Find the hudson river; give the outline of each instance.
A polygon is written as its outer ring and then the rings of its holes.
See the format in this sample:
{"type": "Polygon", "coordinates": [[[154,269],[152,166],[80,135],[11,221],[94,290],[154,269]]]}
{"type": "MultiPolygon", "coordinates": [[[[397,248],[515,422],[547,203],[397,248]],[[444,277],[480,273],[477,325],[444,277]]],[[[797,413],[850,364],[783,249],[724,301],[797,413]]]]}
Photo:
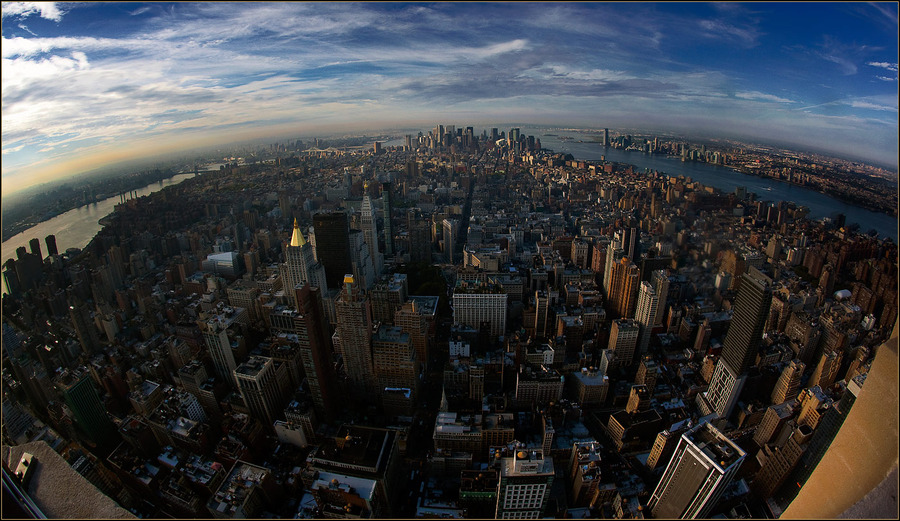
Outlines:
{"type": "Polygon", "coordinates": [[[736,187],[743,186],[749,191],[757,193],[757,199],[775,202],[779,200],[790,201],[810,209],[807,219],[818,219],[842,212],[846,217],[846,223],[858,223],[862,234],[874,228],[882,239],[889,237],[896,243],[898,239],[898,223],[895,217],[850,205],[843,201],[810,189],[780,181],[743,174],[726,167],[697,162],[683,162],[678,158],[606,147],[594,142],[589,142],[590,136],[574,132],[550,131],[554,136],[543,135],[544,130],[522,128],[522,134],[535,136],[540,139],[542,147],[570,154],[578,160],[600,160],[603,155],[607,161],[634,165],[640,171],[651,169],[670,176],[686,176],[705,185],[712,186],[726,193],[734,192],[736,187]],[[560,140],[559,136],[573,137],[572,141],[560,140]],[[584,144],[577,141],[584,140],[584,144]]]}
{"type": "MultiPolygon", "coordinates": [[[[113,212],[116,204],[120,203],[120,197],[116,195],[99,202],[76,208],[34,226],[2,242],[2,256],[0,262],[4,262],[10,258],[16,258],[16,249],[24,245],[30,254],[30,249],[28,242],[33,238],[39,238],[42,256],[46,257],[48,253],[44,237],[53,234],[56,238],[57,249],[62,254],[69,248],[76,248],[83,249],[103,227],[97,221],[113,212]]],[[[193,172],[185,174],[177,174],[170,178],[149,185],[136,191],[138,197],[150,194],[168,186],[174,185],[194,176],[193,172]]]]}

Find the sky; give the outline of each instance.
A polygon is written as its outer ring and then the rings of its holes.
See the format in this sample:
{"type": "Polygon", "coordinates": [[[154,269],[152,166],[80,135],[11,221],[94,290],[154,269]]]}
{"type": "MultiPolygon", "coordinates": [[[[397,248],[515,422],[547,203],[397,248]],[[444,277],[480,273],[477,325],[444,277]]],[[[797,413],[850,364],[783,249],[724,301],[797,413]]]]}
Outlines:
{"type": "Polygon", "coordinates": [[[480,127],[506,122],[601,128],[637,128],[808,147],[898,168],[898,3],[841,3],[557,3],[265,3],[261,2],[141,3],[2,3],[2,191],[4,196],[31,186],[122,161],[193,148],[273,136],[313,136],[319,133],[406,126],[430,128],[439,123],[480,127]]]}

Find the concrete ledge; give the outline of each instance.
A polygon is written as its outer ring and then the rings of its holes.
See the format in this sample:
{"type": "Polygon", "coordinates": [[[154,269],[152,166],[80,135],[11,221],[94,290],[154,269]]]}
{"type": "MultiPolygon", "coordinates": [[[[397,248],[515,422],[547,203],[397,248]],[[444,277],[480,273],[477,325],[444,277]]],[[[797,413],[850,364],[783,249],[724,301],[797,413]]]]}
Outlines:
{"type": "Polygon", "coordinates": [[[61,456],[51,449],[46,442],[38,441],[16,446],[2,446],[2,456],[8,467],[15,469],[23,453],[28,452],[34,455],[36,462],[27,490],[32,499],[48,518],[83,519],[137,519],[134,515],[122,508],[114,501],[103,493],[71,467],[61,456]]]}
{"type": "Polygon", "coordinates": [[[883,482],[852,507],[840,515],[837,519],[897,519],[898,504],[897,500],[898,488],[898,467],[894,466],[893,470],[883,482]]]}

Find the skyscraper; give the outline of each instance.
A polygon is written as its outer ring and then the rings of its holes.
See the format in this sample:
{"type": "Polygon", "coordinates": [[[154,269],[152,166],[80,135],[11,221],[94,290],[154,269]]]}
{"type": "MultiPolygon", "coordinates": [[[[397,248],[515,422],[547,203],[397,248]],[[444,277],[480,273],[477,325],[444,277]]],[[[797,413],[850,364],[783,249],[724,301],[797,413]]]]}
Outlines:
{"type": "Polygon", "coordinates": [[[812,436],[812,429],[805,425],[796,426],[790,437],[784,445],[773,449],[771,446],[763,446],[763,452],[766,456],[765,462],[754,477],[752,487],[761,498],[769,498],[784,482],[787,476],[795,467],[805,451],[812,436]]]}
{"type": "Polygon", "coordinates": [[[520,137],[520,128],[511,128],[508,137],[508,143],[511,148],[514,144],[518,142],[520,137]]]}
{"type": "Polygon", "coordinates": [[[793,360],[784,368],[774,389],[771,396],[772,403],[777,405],[789,400],[796,398],[799,388],[802,375],[805,369],[805,364],[797,360],[793,360]]]}
{"type": "Polygon", "coordinates": [[[537,519],[543,517],[555,476],[553,461],[549,456],[544,457],[543,452],[520,450],[513,457],[501,458],[500,463],[500,478],[497,491],[497,504],[494,519],[537,519]]]}
{"type": "Polygon", "coordinates": [[[457,236],[459,232],[459,221],[456,219],[444,219],[442,224],[443,228],[443,238],[445,259],[447,263],[454,263],[457,256],[455,252],[456,248],[457,236]]]}
{"type": "Polygon", "coordinates": [[[324,268],[314,260],[312,247],[304,238],[295,218],[291,240],[285,247],[285,262],[283,266],[283,280],[284,294],[291,304],[296,305],[295,292],[296,287],[307,282],[321,289],[323,293],[327,291],[327,283],[324,268]]]}
{"type": "Polygon", "coordinates": [[[656,314],[658,310],[658,297],[650,282],[641,282],[638,295],[637,306],[635,316],[635,322],[639,325],[640,329],[639,339],[637,349],[640,357],[647,353],[652,329],[656,321],[656,314]]]}
{"type": "Polygon", "coordinates": [[[261,356],[252,356],[234,370],[234,378],[245,404],[254,416],[264,425],[271,426],[278,417],[282,408],[282,398],[276,377],[276,368],[272,358],[261,356]]]}
{"type": "Polygon", "coordinates": [[[721,357],[718,361],[707,392],[698,394],[698,404],[705,415],[715,412],[721,417],[727,418],[731,413],[746,379],[746,373],[755,361],[762,341],[762,335],[765,323],[768,317],[772,296],[772,280],[751,266],[748,272],[743,275],[734,306],[734,314],[725,339],[721,357]]]}
{"type": "Polygon", "coordinates": [[[54,380],[55,387],[62,393],[64,401],[74,416],[77,425],[91,441],[100,446],[112,448],[117,438],[116,427],[109,418],[102,402],[94,387],[89,372],[84,367],[72,370],[66,369],[54,380]]]}
{"type": "Polygon", "coordinates": [[[428,222],[422,217],[421,212],[417,209],[410,209],[407,213],[407,225],[409,241],[409,254],[411,263],[431,263],[431,251],[432,245],[430,228],[428,222]]]}
{"type": "Polygon", "coordinates": [[[374,368],[380,391],[384,391],[385,388],[404,388],[410,390],[414,402],[417,390],[417,380],[420,363],[416,358],[409,334],[405,332],[398,326],[389,326],[381,325],[373,338],[373,349],[374,368]]]}
{"type": "Polygon", "coordinates": [[[58,255],[58,250],[56,242],[56,237],[52,234],[45,236],[45,241],[47,248],[49,256],[53,256],[58,255]]]}
{"type": "Polygon", "coordinates": [[[322,290],[307,283],[294,291],[299,313],[294,322],[296,331],[301,348],[301,357],[315,411],[318,417],[328,420],[333,414],[333,408],[338,397],[334,388],[335,376],[329,337],[325,328],[326,320],[319,301],[322,290]]]}
{"type": "Polygon", "coordinates": [[[632,317],[636,306],[638,289],[640,282],[640,272],[638,267],[627,257],[623,257],[612,268],[610,272],[610,290],[608,295],[612,316],[621,318],[632,317]]]}
{"type": "Polygon", "coordinates": [[[657,295],[658,301],[658,306],[653,325],[655,326],[661,324],[664,318],[666,309],[666,300],[668,296],[669,284],[668,276],[666,270],[656,270],[652,272],[651,279],[651,284],[657,295]]]}
{"type": "Polygon", "coordinates": [[[314,215],[313,222],[316,239],[316,258],[324,267],[326,275],[326,282],[328,287],[335,288],[341,287],[344,275],[352,272],[349,238],[349,226],[345,212],[333,212],[331,213],[321,213],[314,215]]]}
{"type": "Polygon", "coordinates": [[[477,329],[481,329],[483,323],[488,323],[490,335],[492,341],[505,334],[507,315],[507,306],[508,296],[503,290],[502,286],[489,278],[487,282],[470,284],[460,280],[455,287],[452,298],[453,304],[454,323],[461,324],[477,329]]]}
{"type": "Polygon", "coordinates": [[[355,392],[362,396],[370,396],[375,389],[374,365],[372,350],[372,323],[370,302],[362,294],[352,275],[348,274],[344,277],[344,286],[335,303],[337,318],[337,335],[340,340],[344,361],[344,368],[355,392]]]}
{"type": "Polygon", "coordinates": [[[410,342],[416,354],[416,360],[425,365],[429,364],[429,357],[430,353],[428,337],[427,322],[425,315],[416,301],[408,301],[395,313],[394,320],[394,324],[399,327],[406,333],[410,335],[410,342]]]}
{"type": "Polygon", "coordinates": [[[535,295],[535,323],[534,327],[535,331],[535,337],[542,338],[547,338],[547,329],[548,313],[550,302],[550,298],[546,291],[542,290],[536,290],[535,295]]]}
{"type": "Polygon", "coordinates": [[[38,238],[32,238],[29,242],[31,254],[36,256],[42,260],[43,256],[41,250],[40,242],[38,238]]]}
{"type": "Polygon", "coordinates": [[[368,249],[375,271],[376,276],[381,273],[383,263],[378,244],[377,224],[374,214],[374,210],[371,199],[368,193],[368,182],[364,183],[364,193],[361,211],[361,228],[363,233],[363,237],[368,249]]]}
{"type": "Polygon", "coordinates": [[[609,349],[615,354],[615,358],[614,362],[616,367],[627,367],[632,364],[640,330],[639,326],[631,319],[617,319],[612,322],[609,341],[609,349]]]}
{"type": "Polygon", "coordinates": [[[393,324],[396,313],[408,299],[408,278],[406,274],[393,273],[390,277],[386,276],[376,283],[368,293],[368,296],[371,303],[373,320],[385,324],[393,324]]]}
{"type": "Polygon", "coordinates": [[[639,232],[636,228],[625,228],[619,232],[621,239],[620,247],[624,250],[626,256],[634,262],[637,263],[637,261],[640,257],[640,253],[639,232]]]}
{"type": "Polygon", "coordinates": [[[708,517],[722,493],[737,473],[746,455],[744,451],[709,423],[705,422],[694,427],[683,434],[675,451],[649,501],[648,506],[655,518],[688,519],[708,517]]]}
{"type": "Polygon", "coordinates": [[[376,280],[375,267],[364,239],[364,235],[362,231],[358,230],[350,230],[349,237],[349,246],[352,270],[355,280],[360,287],[367,290],[371,289],[376,280]]]}
{"type": "Polygon", "coordinates": [[[212,359],[217,376],[223,381],[232,386],[234,382],[233,375],[233,371],[237,366],[229,337],[227,333],[227,325],[222,321],[220,317],[215,317],[210,320],[198,323],[202,333],[203,337],[212,359]]]}
{"type": "Polygon", "coordinates": [[[384,254],[389,256],[393,254],[393,238],[391,216],[392,218],[392,183],[388,181],[382,183],[382,200],[385,243],[385,250],[384,254]]]}
{"type": "Polygon", "coordinates": [[[612,280],[611,273],[613,266],[617,264],[625,255],[624,251],[618,244],[612,243],[606,247],[606,261],[604,265],[603,286],[607,299],[609,299],[612,288],[612,280]]]}
{"type": "Polygon", "coordinates": [[[814,372],[807,383],[807,387],[818,386],[824,389],[828,389],[835,382],[837,374],[840,368],[843,357],[843,353],[839,351],[826,350],[822,354],[814,372]]]}

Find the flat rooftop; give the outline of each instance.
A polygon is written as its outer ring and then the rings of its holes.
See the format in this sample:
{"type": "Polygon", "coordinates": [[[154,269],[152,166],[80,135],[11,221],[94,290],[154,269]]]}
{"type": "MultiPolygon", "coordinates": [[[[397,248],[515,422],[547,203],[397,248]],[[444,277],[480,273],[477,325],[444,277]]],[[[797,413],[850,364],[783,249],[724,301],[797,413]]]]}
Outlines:
{"type": "Polygon", "coordinates": [[[344,425],[340,429],[336,437],[324,440],[317,450],[310,457],[315,464],[343,468],[354,469],[365,472],[378,473],[382,472],[387,462],[387,457],[394,439],[395,431],[348,425],[344,425]]]}
{"type": "Polygon", "coordinates": [[[709,423],[705,422],[697,426],[686,433],[683,436],[691,441],[708,457],[718,464],[723,468],[727,468],[745,456],[747,454],[742,449],[709,423]]]}

